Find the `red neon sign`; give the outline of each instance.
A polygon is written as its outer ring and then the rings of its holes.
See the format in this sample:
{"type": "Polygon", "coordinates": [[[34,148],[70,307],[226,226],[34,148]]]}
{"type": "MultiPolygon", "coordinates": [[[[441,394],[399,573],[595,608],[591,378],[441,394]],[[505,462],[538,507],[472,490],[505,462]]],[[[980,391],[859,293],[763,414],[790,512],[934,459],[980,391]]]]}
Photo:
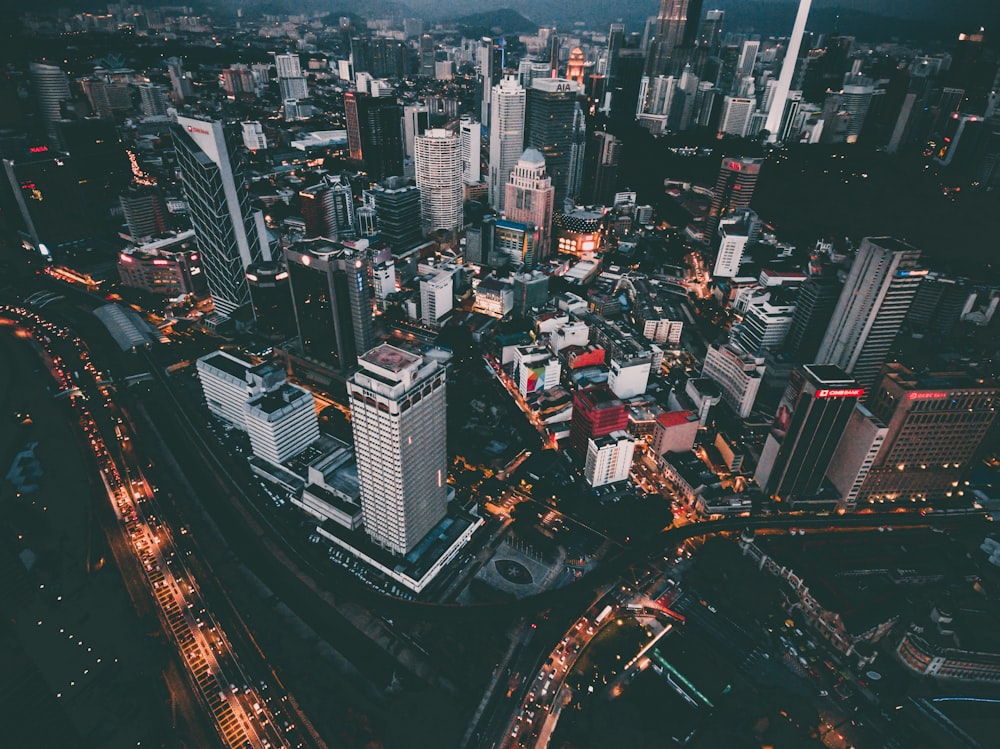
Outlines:
{"type": "Polygon", "coordinates": [[[39,146],[33,146],[29,147],[29,152],[34,154],[37,153],[45,153],[49,150],[47,146],[41,145],[39,146]]]}
{"type": "Polygon", "coordinates": [[[742,167],[741,163],[737,161],[731,161],[728,165],[728,169],[732,171],[741,171],[742,167]]]}
{"type": "Polygon", "coordinates": [[[845,389],[825,389],[817,390],[815,398],[837,398],[860,397],[865,393],[864,388],[847,388],[845,389]]]}
{"type": "Polygon", "coordinates": [[[908,394],[908,399],[912,401],[917,400],[933,400],[946,398],[949,394],[946,392],[912,392],[908,394]]]}

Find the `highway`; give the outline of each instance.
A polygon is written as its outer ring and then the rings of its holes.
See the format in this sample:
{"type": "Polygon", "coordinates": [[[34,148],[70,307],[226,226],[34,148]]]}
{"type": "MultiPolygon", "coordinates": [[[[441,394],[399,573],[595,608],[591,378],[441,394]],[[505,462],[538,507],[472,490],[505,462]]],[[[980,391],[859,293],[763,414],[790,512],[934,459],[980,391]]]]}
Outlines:
{"type": "Polygon", "coordinates": [[[236,749],[277,749],[315,745],[297,726],[289,722],[282,709],[288,698],[277,683],[268,683],[268,678],[250,678],[237,651],[211,612],[197,581],[184,560],[195,552],[183,529],[179,539],[161,519],[155,490],[144,476],[131,444],[130,426],[113,401],[110,389],[101,383],[102,374],[95,368],[83,340],[25,308],[0,307],[0,311],[31,333],[46,351],[45,362],[61,391],[55,397],[66,396],[79,419],[81,429],[97,461],[100,476],[123,531],[139,563],[164,628],[176,646],[191,681],[224,746],[236,749]]]}

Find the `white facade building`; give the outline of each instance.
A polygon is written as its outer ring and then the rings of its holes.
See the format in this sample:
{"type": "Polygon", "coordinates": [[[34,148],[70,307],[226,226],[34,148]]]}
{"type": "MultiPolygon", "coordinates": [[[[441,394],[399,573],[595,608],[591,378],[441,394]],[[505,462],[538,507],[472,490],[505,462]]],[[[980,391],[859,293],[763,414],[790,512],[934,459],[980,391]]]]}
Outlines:
{"type": "Polygon", "coordinates": [[[446,230],[451,231],[461,229],[463,222],[462,166],[459,137],[446,129],[431,129],[415,138],[414,156],[417,187],[420,191],[421,205],[421,221],[426,231],[446,230]]]}
{"type": "Polygon", "coordinates": [[[348,379],[348,386],[365,530],[373,542],[395,554],[404,555],[410,551],[445,517],[447,501],[447,478],[445,369],[437,362],[384,343],[358,357],[360,369],[348,379]]]}
{"type": "Polygon", "coordinates": [[[718,385],[722,393],[722,398],[741,419],[749,416],[761,385],[765,367],[763,358],[749,354],[735,343],[725,343],[719,346],[712,345],[707,349],[703,370],[703,377],[710,379],[718,385]]]}
{"type": "Polygon", "coordinates": [[[263,150],[267,148],[267,141],[260,122],[254,121],[250,121],[242,123],[243,142],[246,148],[251,151],[263,150]]]}
{"type": "Polygon", "coordinates": [[[277,389],[264,393],[244,402],[244,417],[254,455],[277,465],[297,455],[320,436],[313,394],[295,385],[285,383],[277,389]]]}
{"type": "Polygon", "coordinates": [[[608,385],[618,398],[625,400],[645,393],[651,370],[651,359],[648,355],[625,360],[613,358],[610,363],[608,381],[608,385]]]}
{"type": "Polygon", "coordinates": [[[720,220],[719,231],[721,239],[712,276],[719,278],[731,278],[737,276],[739,269],[749,238],[749,232],[747,222],[743,217],[720,220]]]}
{"type": "Polygon", "coordinates": [[[546,389],[550,389],[560,384],[561,366],[559,360],[547,347],[539,345],[516,346],[514,356],[519,392],[524,396],[546,389]]]}
{"type": "Polygon", "coordinates": [[[738,137],[745,137],[749,130],[751,118],[754,112],[756,102],[754,98],[726,96],[724,99],[718,129],[718,133],[722,135],[730,135],[738,137]]]}
{"type": "Polygon", "coordinates": [[[453,309],[453,294],[454,278],[452,273],[445,271],[439,271],[419,279],[419,284],[421,303],[421,319],[426,325],[437,326],[442,318],[453,309]]]}
{"type": "Polygon", "coordinates": [[[482,177],[481,170],[481,124],[469,116],[463,116],[460,121],[459,132],[461,144],[462,178],[464,183],[470,185],[479,183],[482,177]]]}
{"type": "Polygon", "coordinates": [[[588,439],[587,453],[583,476],[592,488],[628,479],[634,455],[635,443],[632,437],[626,431],[620,430],[604,436],[588,439]]]}
{"type": "Polygon", "coordinates": [[[493,87],[490,109],[490,149],[488,195],[490,203],[498,210],[504,210],[505,188],[511,172],[515,167],[523,151],[526,96],[526,91],[517,81],[516,76],[507,76],[500,83],[493,87]]]}
{"type": "Polygon", "coordinates": [[[244,412],[244,407],[249,393],[247,374],[251,367],[250,363],[237,358],[223,351],[217,351],[199,358],[195,364],[207,406],[212,414],[242,431],[246,431],[244,412]]]}

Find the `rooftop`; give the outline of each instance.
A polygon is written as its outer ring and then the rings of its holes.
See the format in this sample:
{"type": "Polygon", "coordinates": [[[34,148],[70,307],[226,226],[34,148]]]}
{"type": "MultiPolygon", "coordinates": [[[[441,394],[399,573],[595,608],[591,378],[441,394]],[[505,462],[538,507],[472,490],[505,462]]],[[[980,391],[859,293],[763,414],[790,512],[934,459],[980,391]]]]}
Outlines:
{"type": "Polygon", "coordinates": [[[224,351],[220,350],[202,357],[199,361],[232,376],[242,381],[245,381],[246,373],[251,367],[250,363],[239,359],[224,351]]]}
{"type": "Polygon", "coordinates": [[[399,372],[408,367],[419,362],[421,357],[389,344],[382,344],[360,356],[360,360],[394,373],[399,372]]]}

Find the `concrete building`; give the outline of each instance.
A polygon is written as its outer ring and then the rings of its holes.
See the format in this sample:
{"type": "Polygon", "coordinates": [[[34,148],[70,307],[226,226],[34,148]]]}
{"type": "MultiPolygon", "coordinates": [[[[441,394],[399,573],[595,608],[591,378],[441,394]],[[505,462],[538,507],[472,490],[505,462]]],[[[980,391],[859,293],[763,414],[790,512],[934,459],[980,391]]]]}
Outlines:
{"type": "Polygon", "coordinates": [[[706,220],[705,239],[709,244],[713,243],[721,220],[735,214],[740,214],[751,207],[751,203],[762,164],[764,159],[747,157],[735,158],[723,156],[718,176],[713,190],[711,206],[706,220]]]}
{"type": "Polygon", "coordinates": [[[578,389],[574,396],[569,441],[570,447],[581,457],[586,455],[588,442],[593,439],[627,429],[628,416],[625,404],[604,385],[578,389]]]}
{"type": "Polygon", "coordinates": [[[756,103],[754,98],[726,96],[723,100],[723,104],[718,129],[718,134],[742,138],[747,136],[750,125],[751,117],[754,112],[756,103]]]}
{"type": "Polygon", "coordinates": [[[559,360],[547,347],[538,345],[517,346],[514,357],[516,377],[521,395],[525,396],[541,390],[553,388],[560,384],[561,364],[559,360]]]}
{"type": "Polygon", "coordinates": [[[887,432],[886,426],[867,409],[864,404],[859,403],[851,414],[840,442],[831,460],[827,473],[827,477],[839,493],[839,507],[846,511],[852,511],[856,508],[858,496],[872,466],[884,442],[887,432]]]}
{"type": "Polygon", "coordinates": [[[510,175],[523,151],[524,137],[526,93],[514,76],[506,76],[502,81],[493,87],[490,109],[490,117],[489,194],[489,201],[499,212],[504,210],[505,191],[510,175]]]}
{"type": "Polygon", "coordinates": [[[428,274],[420,278],[419,283],[421,302],[421,320],[426,324],[436,328],[445,316],[450,313],[453,307],[453,299],[454,277],[452,273],[443,270],[432,274],[428,274]]]}
{"type": "Polygon", "coordinates": [[[244,405],[248,398],[247,375],[252,366],[249,362],[237,358],[223,351],[216,351],[199,358],[196,363],[196,367],[207,407],[214,416],[245,432],[245,418],[244,405]]]}
{"type": "Polygon", "coordinates": [[[720,242],[713,271],[713,278],[731,278],[738,275],[740,265],[751,233],[750,216],[752,212],[748,211],[741,216],[724,219],[719,223],[719,230],[720,242]]]}
{"type": "Polygon", "coordinates": [[[710,345],[706,353],[702,376],[716,383],[721,391],[722,398],[738,417],[747,418],[751,412],[761,385],[765,369],[764,358],[747,352],[737,344],[728,342],[720,345],[710,345]]]}
{"type": "Polygon", "coordinates": [[[125,249],[118,255],[117,268],[122,285],[152,293],[173,296],[201,292],[204,288],[201,267],[193,229],[172,236],[125,249]]]}
{"type": "Polygon", "coordinates": [[[420,191],[421,207],[421,222],[426,233],[440,230],[455,231],[461,229],[463,222],[462,166],[459,136],[450,131],[434,128],[415,138],[414,160],[417,186],[420,191]]]}
{"type": "Polygon", "coordinates": [[[532,147],[524,151],[511,173],[505,189],[504,205],[506,218],[515,222],[534,225],[538,230],[538,239],[533,258],[535,263],[545,260],[550,252],[554,199],[555,192],[551,180],[547,173],[545,161],[541,152],[532,147]]]}
{"type": "Polygon", "coordinates": [[[285,382],[276,389],[263,393],[244,402],[244,419],[254,455],[273,464],[280,464],[301,452],[320,437],[314,398],[311,392],[285,382]]]}
{"type": "Polygon", "coordinates": [[[587,452],[584,470],[584,478],[592,488],[627,480],[629,476],[635,448],[634,439],[626,431],[617,431],[606,435],[588,439],[587,452]]]}
{"type": "Polygon", "coordinates": [[[627,399],[645,393],[649,379],[652,361],[650,356],[639,356],[631,358],[625,358],[616,356],[611,358],[609,366],[608,386],[620,399],[627,399]]]}
{"type": "Polygon", "coordinates": [[[800,0],[788,45],[785,51],[777,85],[774,91],[765,126],[769,134],[769,142],[776,142],[781,132],[786,109],[786,105],[799,58],[799,53],[812,0],[800,0]]]}
{"type": "Polygon", "coordinates": [[[687,452],[693,449],[700,426],[698,415],[690,411],[673,411],[661,414],[657,417],[653,436],[652,449],[657,454],[687,452]]]}
{"type": "Polygon", "coordinates": [[[440,363],[383,343],[359,357],[360,369],[348,379],[348,386],[365,530],[375,544],[397,555],[406,555],[446,516],[447,476],[445,372],[440,363]]]}
{"type": "Polygon", "coordinates": [[[461,157],[462,179],[465,184],[470,185],[476,184],[482,181],[481,164],[481,124],[468,115],[462,117],[459,124],[459,132],[461,151],[461,157]]]}

